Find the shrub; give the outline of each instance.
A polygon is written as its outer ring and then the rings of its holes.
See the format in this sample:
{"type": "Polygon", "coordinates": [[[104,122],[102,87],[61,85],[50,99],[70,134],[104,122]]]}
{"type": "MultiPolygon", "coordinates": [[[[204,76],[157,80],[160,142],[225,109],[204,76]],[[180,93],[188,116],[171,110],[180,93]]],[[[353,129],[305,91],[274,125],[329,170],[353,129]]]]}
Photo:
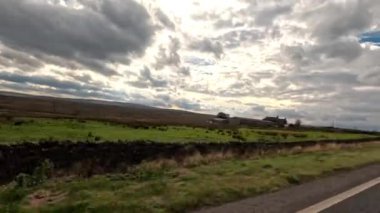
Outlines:
{"type": "Polygon", "coordinates": [[[89,138],[93,137],[93,136],[92,132],[88,132],[88,136],[89,138]]]}
{"type": "Polygon", "coordinates": [[[308,136],[305,134],[294,134],[293,136],[297,138],[305,138],[308,136]]]}
{"type": "Polygon", "coordinates": [[[45,160],[45,161],[41,163],[41,165],[35,168],[32,175],[22,173],[20,174],[15,178],[16,186],[21,188],[30,187],[36,186],[44,183],[47,179],[51,178],[53,171],[54,166],[52,162],[48,160],[45,160]]]}
{"type": "Polygon", "coordinates": [[[299,176],[292,174],[288,174],[290,175],[286,176],[287,182],[291,184],[300,184],[301,181],[300,180],[299,176]]]}
{"type": "Polygon", "coordinates": [[[167,131],[167,128],[163,127],[159,127],[158,130],[161,131],[167,131]]]}
{"type": "MultiPolygon", "coordinates": [[[[27,191],[25,189],[19,188],[7,188],[7,189],[3,191],[0,195],[0,203],[9,204],[16,203],[20,201],[27,195],[27,191]]],[[[8,212],[12,212],[14,211],[10,211],[8,212]]],[[[2,212],[1,210],[0,212],[2,212]]]]}
{"type": "Polygon", "coordinates": [[[17,120],[19,121],[15,121],[14,124],[16,126],[20,126],[25,123],[23,120],[17,120]]]}
{"type": "Polygon", "coordinates": [[[22,173],[18,175],[17,175],[14,181],[16,182],[16,186],[22,188],[30,187],[34,185],[33,179],[32,176],[27,174],[22,173]]]}
{"type": "Polygon", "coordinates": [[[232,134],[232,138],[236,139],[240,141],[246,141],[246,138],[243,137],[241,133],[237,130],[234,130],[232,134]]]}
{"type": "Polygon", "coordinates": [[[33,175],[36,179],[37,182],[42,183],[49,178],[51,178],[52,174],[53,174],[54,164],[49,160],[45,160],[45,161],[41,163],[41,165],[34,170],[33,175]]]}
{"type": "Polygon", "coordinates": [[[288,133],[282,133],[281,136],[285,139],[287,139],[289,135],[288,133]]]}

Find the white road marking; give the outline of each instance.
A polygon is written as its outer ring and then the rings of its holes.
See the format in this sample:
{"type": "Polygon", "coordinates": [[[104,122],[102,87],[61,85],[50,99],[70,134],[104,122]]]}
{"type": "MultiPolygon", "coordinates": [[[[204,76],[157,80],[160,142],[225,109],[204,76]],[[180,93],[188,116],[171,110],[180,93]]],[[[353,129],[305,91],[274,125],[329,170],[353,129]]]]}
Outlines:
{"type": "Polygon", "coordinates": [[[299,213],[316,213],[328,208],[342,201],[346,200],[346,199],[355,195],[372,187],[378,184],[380,184],[380,177],[377,178],[360,185],[353,188],[337,195],[306,208],[296,212],[299,213]]]}

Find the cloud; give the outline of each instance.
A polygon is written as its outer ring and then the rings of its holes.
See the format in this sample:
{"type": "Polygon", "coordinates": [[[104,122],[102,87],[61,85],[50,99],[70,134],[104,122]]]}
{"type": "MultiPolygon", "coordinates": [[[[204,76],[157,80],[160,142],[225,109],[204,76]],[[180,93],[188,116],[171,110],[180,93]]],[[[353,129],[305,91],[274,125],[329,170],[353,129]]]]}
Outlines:
{"type": "Polygon", "coordinates": [[[72,96],[90,98],[98,98],[108,100],[117,100],[124,99],[128,96],[126,93],[113,91],[108,88],[103,84],[99,82],[92,82],[87,76],[87,83],[82,83],[77,81],[69,80],[59,80],[52,76],[44,75],[26,75],[15,73],[10,72],[0,71],[0,82],[2,81],[0,89],[4,89],[18,91],[23,91],[36,92],[47,95],[55,95],[57,94],[62,95],[66,94],[72,96]]]}
{"type": "Polygon", "coordinates": [[[190,76],[191,74],[190,68],[188,67],[180,67],[179,69],[179,73],[185,76],[190,76]]]}
{"type": "Polygon", "coordinates": [[[156,58],[156,63],[155,61],[154,67],[155,69],[160,70],[167,66],[173,66],[177,67],[179,66],[181,62],[181,58],[178,52],[181,46],[180,43],[179,39],[171,37],[170,42],[168,48],[166,48],[162,46],[159,48],[159,52],[156,58]]]}
{"type": "Polygon", "coordinates": [[[372,21],[372,15],[370,12],[369,1],[362,1],[350,0],[348,1],[325,1],[318,7],[316,9],[306,13],[303,16],[306,20],[309,25],[312,35],[320,41],[328,41],[335,40],[339,38],[351,35],[354,35],[361,32],[365,29],[369,27],[372,21]]]}
{"type": "Polygon", "coordinates": [[[120,62],[125,63],[129,62],[128,56],[132,55],[143,55],[146,48],[150,43],[154,34],[155,30],[151,22],[150,16],[146,9],[141,5],[132,0],[120,1],[122,0],[109,0],[97,1],[96,8],[93,1],[81,1],[83,9],[73,8],[59,4],[54,4],[47,1],[31,1],[27,0],[11,1],[2,0],[0,3],[0,39],[3,44],[16,50],[34,55],[46,54],[56,56],[66,60],[74,61],[96,71],[105,75],[113,75],[117,73],[116,71],[106,65],[106,63],[120,62]]]}
{"type": "Polygon", "coordinates": [[[185,59],[186,62],[192,64],[192,65],[203,66],[210,66],[215,65],[216,62],[213,60],[201,58],[194,56],[190,57],[185,59]]]}
{"type": "Polygon", "coordinates": [[[242,44],[246,43],[251,44],[258,41],[260,39],[264,38],[265,36],[263,32],[259,30],[255,29],[235,29],[230,31],[229,31],[218,37],[218,39],[222,42],[224,47],[229,48],[236,48],[242,46],[242,44]]]}
{"type": "Polygon", "coordinates": [[[355,59],[361,55],[362,51],[362,49],[359,43],[355,40],[340,40],[338,41],[330,42],[320,45],[313,47],[311,51],[311,54],[318,55],[319,57],[330,58],[340,58],[347,62],[349,62],[355,59]]]}
{"type": "Polygon", "coordinates": [[[358,79],[362,84],[372,86],[376,86],[380,87],[380,65],[378,66],[373,68],[369,70],[367,70],[362,73],[358,76],[358,79]]]}
{"type": "Polygon", "coordinates": [[[198,103],[191,101],[187,100],[187,99],[182,98],[180,99],[179,99],[173,102],[173,106],[174,104],[175,106],[183,109],[196,111],[201,110],[201,105],[198,103]]]}
{"type": "Polygon", "coordinates": [[[268,26],[272,25],[274,20],[279,16],[283,14],[288,13],[291,11],[292,7],[291,5],[277,5],[273,7],[268,7],[261,10],[256,13],[255,12],[255,16],[254,23],[257,25],[264,26],[268,26]]]}
{"type": "Polygon", "coordinates": [[[155,12],[155,15],[162,25],[167,28],[173,30],[175,30],[175,25],[163,11],[159,9],[158,8],[155,12]]]}
{"type": "Polygon", "coordinates": [[[141,68],[140,74],[137,81],[132,81],[126,82],[129,84],[133,86],[138,88],[159,87],[166,87],[168,84],[168,82],[164,80],[157,79],[153,77],[152,76],[151,71],[146,65],[142,70],[141,68]]]}
{"type": "Polygon", "coordinates": [[[222,44],[218,41],[212,41],[211,39],[205,38],[204,39],[192,41],[189,45],[190,49],[200,51],[200,52],[213,53],[216,58],[220,59],[221,57],[224,53],[222,44]]]}
{"type": "Polygon", "coordinates": [[[82,83],[65,80],[58,80],[55,78],[51,76],[45,76],[37,75],[33,76],[28,76],[15,73],[1,71],[0,74],[0,80],[22,84],[26,83],[29,84],[33,84],[39,86],[45,86],[62,89],[73,90],[83,90],[81,89],[90,90],[98,90],[98,86],[86,85],[87,84],[82,85],[82,83]]]}
{"type": "Polygon", "coordinates": [[[5,47],[0,45],[0,51],[1,49],[0,56],[0,66],[2,66],[5,68],[13,67],[22,70],[27,70],[31,72],[35,71],[35,70],[44,66],[44,65],[41,61],[34,57],[32,57],[26,53],[18,51],[13,50],[9,48],[5,48],[5,47]]]}
{"type": "Polygon", "coordinates": [[[303,114],[305,114],[294,109],[278,109],[273,112],[273,114],[277,115],[281,117],[284,117],[292,119],[299,119],[305,117],[303,114]]]}

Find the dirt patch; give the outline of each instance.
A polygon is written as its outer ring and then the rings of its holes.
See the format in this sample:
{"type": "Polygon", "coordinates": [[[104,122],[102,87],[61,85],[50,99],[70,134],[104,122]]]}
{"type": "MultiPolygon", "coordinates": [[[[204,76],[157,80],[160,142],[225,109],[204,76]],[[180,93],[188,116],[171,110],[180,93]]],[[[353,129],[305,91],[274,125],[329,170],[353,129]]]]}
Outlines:
{"type": "Polygon", "coordinates": [[[67,193],[58,191],[57,192],[53,192],[49,190],[39,190],[35,192],[28,196],[28,200],[29,206],[33,208],[37,208],[48,204],[52,204],[57,203],[65,199],[67,195],[67,193]]]}

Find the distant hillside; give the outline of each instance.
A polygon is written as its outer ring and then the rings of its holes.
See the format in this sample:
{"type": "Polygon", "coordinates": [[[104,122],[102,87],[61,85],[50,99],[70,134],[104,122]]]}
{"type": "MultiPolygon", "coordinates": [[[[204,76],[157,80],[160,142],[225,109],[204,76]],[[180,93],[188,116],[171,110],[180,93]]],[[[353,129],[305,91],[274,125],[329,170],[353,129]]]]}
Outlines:
{"type": "Polygon", "coordinates": [[[174,125],[206,126],[208,120],[214,117],[213,115],[202,114],[179,110],[166,109],[156,108],[138,104],[93,100],[79,99],[59,98],[43,96],[37,96],[6,92],[0,92],[0,115],[5,116],[30,117],[76,118],[81,119],[87,119],[111,121],[123,123],[169,124],[174,125]]]}

